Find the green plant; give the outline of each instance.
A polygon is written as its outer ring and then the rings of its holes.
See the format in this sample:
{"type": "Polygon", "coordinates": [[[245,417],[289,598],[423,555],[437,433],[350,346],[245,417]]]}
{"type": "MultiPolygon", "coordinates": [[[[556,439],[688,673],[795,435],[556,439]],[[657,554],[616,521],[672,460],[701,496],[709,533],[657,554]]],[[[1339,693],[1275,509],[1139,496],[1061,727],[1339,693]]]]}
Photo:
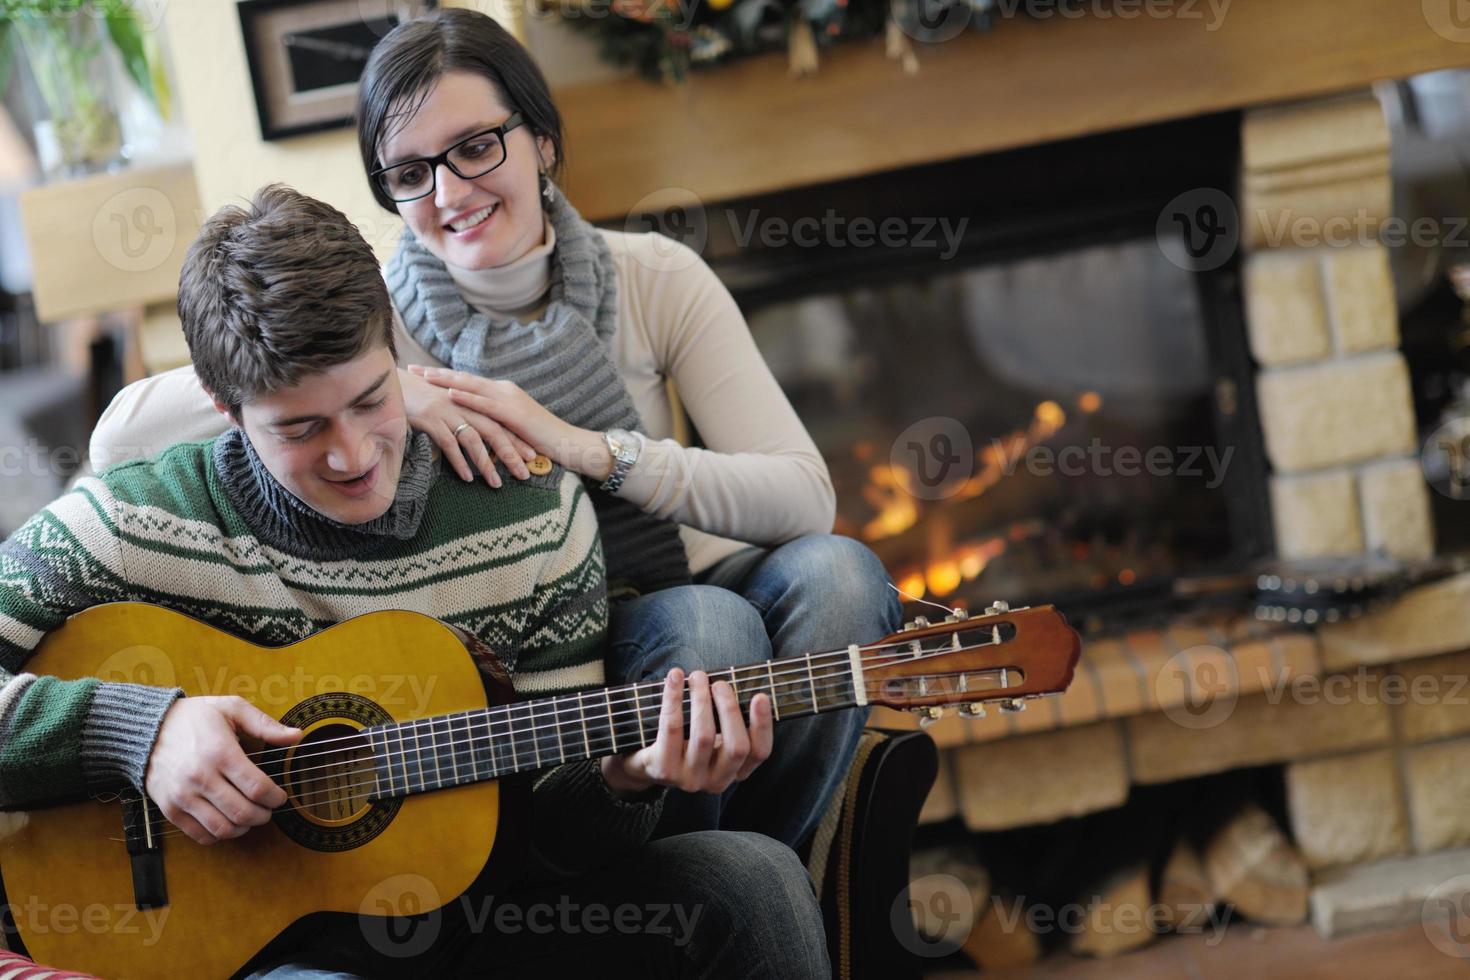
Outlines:
{"type": "Polygon", "coordinates": [[[34,86],[37,118],[46,120],[54,139],[62,170],[79,171],[108,165],[119,157],[122,139],[112,86],[108,84],[104,46],[110,44],[132,79],[163,117],[169,116],[169,93],[154,35],[145,30],[130,0],[0,0],[0,82],[8,82],[12,74],[12,58],[17,48],[25,52],[34,86]]]}

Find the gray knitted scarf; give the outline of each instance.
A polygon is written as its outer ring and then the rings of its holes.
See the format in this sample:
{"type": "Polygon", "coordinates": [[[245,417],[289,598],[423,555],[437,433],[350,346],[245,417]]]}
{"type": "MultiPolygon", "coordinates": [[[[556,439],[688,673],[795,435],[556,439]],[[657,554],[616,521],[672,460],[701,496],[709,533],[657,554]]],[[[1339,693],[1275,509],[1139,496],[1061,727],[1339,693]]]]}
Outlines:
{"type": "Polygon", "coordinates": [[[417,533],[437,468],[432,441],[426,433],[411,432],[405,446],[404,459],[393,503],[383,515],[364,524],[347,525],[322,515],[291,493],[270,474],[242,429],[234,426],[214,441],[213,462],[225,492],[243,520],[263,543],[295,557],[321,561],[341,560],[362,555],[394,540],[408,540],[417,533]]]}
{"type": "MultiPolygon", "coordinates": [[[[541,318],[527,323],[514,319],[496,320],[472,307],[459,292],[443,262],[426,250],[406,228],[386,271],[388,287],[408,333],[431,355],[454,369],[489,378],[511,380],[565,422],[596,431],[617,428],[642,431],[642,420],[615,366],[610,349],[618,315],[616,273],[607,244],[600,233],[585,221],[558,189],[547,212],[555,231],[549,303],[541,318]]],[[[644,594],[692,581],[688,560],[675,523],[650,515],[628,501],[600,491],[596,480],[584,480],[599,521],[610,595],[644,594]]]]}

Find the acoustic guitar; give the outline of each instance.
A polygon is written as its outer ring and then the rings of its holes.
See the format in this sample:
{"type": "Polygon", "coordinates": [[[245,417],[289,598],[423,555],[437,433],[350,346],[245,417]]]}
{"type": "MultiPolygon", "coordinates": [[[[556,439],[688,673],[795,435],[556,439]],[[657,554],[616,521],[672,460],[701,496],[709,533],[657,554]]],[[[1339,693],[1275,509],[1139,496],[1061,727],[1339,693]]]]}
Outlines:
{"type": "MultiPolygon", "coordinates": [[[[167,822],[154,804],[135,793],[32,810],[23,827],[0,842],[0,873],[16,934],[36,962],[118,978],[226,976],[239,971],[282,931],[317,912],[393,917],[445,906],[498,866],[526,780],[513,777],[568,762],[636,750],[655,741],[661,701],[662,680],[518,701],[497,658],[470,637],[434,619],[410,612],[377,612],[349,620],[286,647],[254,645],[178,613],[143,603],[116,603],[83,610],[45,638],[26,668],[34,673],[180,686],[190,695],[237,694],[305,734],[293,747],[256,747],[250,755],[289,795],[270,823],[218,844],[199,846],[167,822]]],[[[1078,635],[1052,606],[1010,610],[999,604],[982,617],[915,622],[877,642],[735,667],[712,676],[732,683],[746,716],[753,695],[767,693],[778,722],[867,704],[914,710],[930,721],[950,705],[980,715],[988,701],[1017,711],[1027,699],[1059,693],[1069,685],[1081,649],[1078,635]]]]}

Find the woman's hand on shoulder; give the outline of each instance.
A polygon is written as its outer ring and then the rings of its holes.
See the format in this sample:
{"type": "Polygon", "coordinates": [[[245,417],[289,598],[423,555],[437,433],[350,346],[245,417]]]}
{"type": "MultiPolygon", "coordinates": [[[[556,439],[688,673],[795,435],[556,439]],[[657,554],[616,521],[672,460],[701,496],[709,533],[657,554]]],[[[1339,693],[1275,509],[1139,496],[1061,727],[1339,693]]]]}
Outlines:
{"type": "MultiPolygon", "coordinates": [[[[531,452],[527,459],[539,453],[571,472],[604,480],[612,470],[612,460],[600,433],[577,427],[559,418],[513,381],[487,378],[445,368],[411,365],[408,369],[411,375],[442,393],[480,436],[499,431],[508,433],[518,447],[527,446],[531,452]]],[[[467,429],[461,435],[471,437],[471,430],[467,429]]]]}
{"type": "Polygon", "coordinates": [[[415,366],[407,370],[399,370],[407,416],[413,428],[426,433],[432,438],[460,478],[470,482],[477,470],[491,486],[500,487],[501,480],[494,467],[496,457],[520,480],[530,476],[525,462],[535,458],[536,449],[490,417],[456,403],[451,390],[432,382],[415,366]]]}

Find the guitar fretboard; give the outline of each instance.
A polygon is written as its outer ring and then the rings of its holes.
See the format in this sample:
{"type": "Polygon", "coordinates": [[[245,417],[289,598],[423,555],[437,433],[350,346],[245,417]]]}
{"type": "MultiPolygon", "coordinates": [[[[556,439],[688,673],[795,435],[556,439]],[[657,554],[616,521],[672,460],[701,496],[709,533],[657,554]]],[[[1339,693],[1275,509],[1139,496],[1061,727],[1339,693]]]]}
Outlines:
{"type": "MultiPolygon", "coordinates": [[[[632,751],[651,745],[658,735],[664,682],[656,680],[587,692],[580,692],[364,729],[374,762],[374,798],[404,796],[532,771],[568,762],[632,751]]],[[[751,699],[762,692],[770,697],[776,722],[859,705],[850,662],[846,657],[822,654],[761,662],[711,673],[711,681],[724,680],[733,686],[743,715],[748,719],[751,699]]],[[[685,732],[689,723],[686,684],[685,732]]]]}

